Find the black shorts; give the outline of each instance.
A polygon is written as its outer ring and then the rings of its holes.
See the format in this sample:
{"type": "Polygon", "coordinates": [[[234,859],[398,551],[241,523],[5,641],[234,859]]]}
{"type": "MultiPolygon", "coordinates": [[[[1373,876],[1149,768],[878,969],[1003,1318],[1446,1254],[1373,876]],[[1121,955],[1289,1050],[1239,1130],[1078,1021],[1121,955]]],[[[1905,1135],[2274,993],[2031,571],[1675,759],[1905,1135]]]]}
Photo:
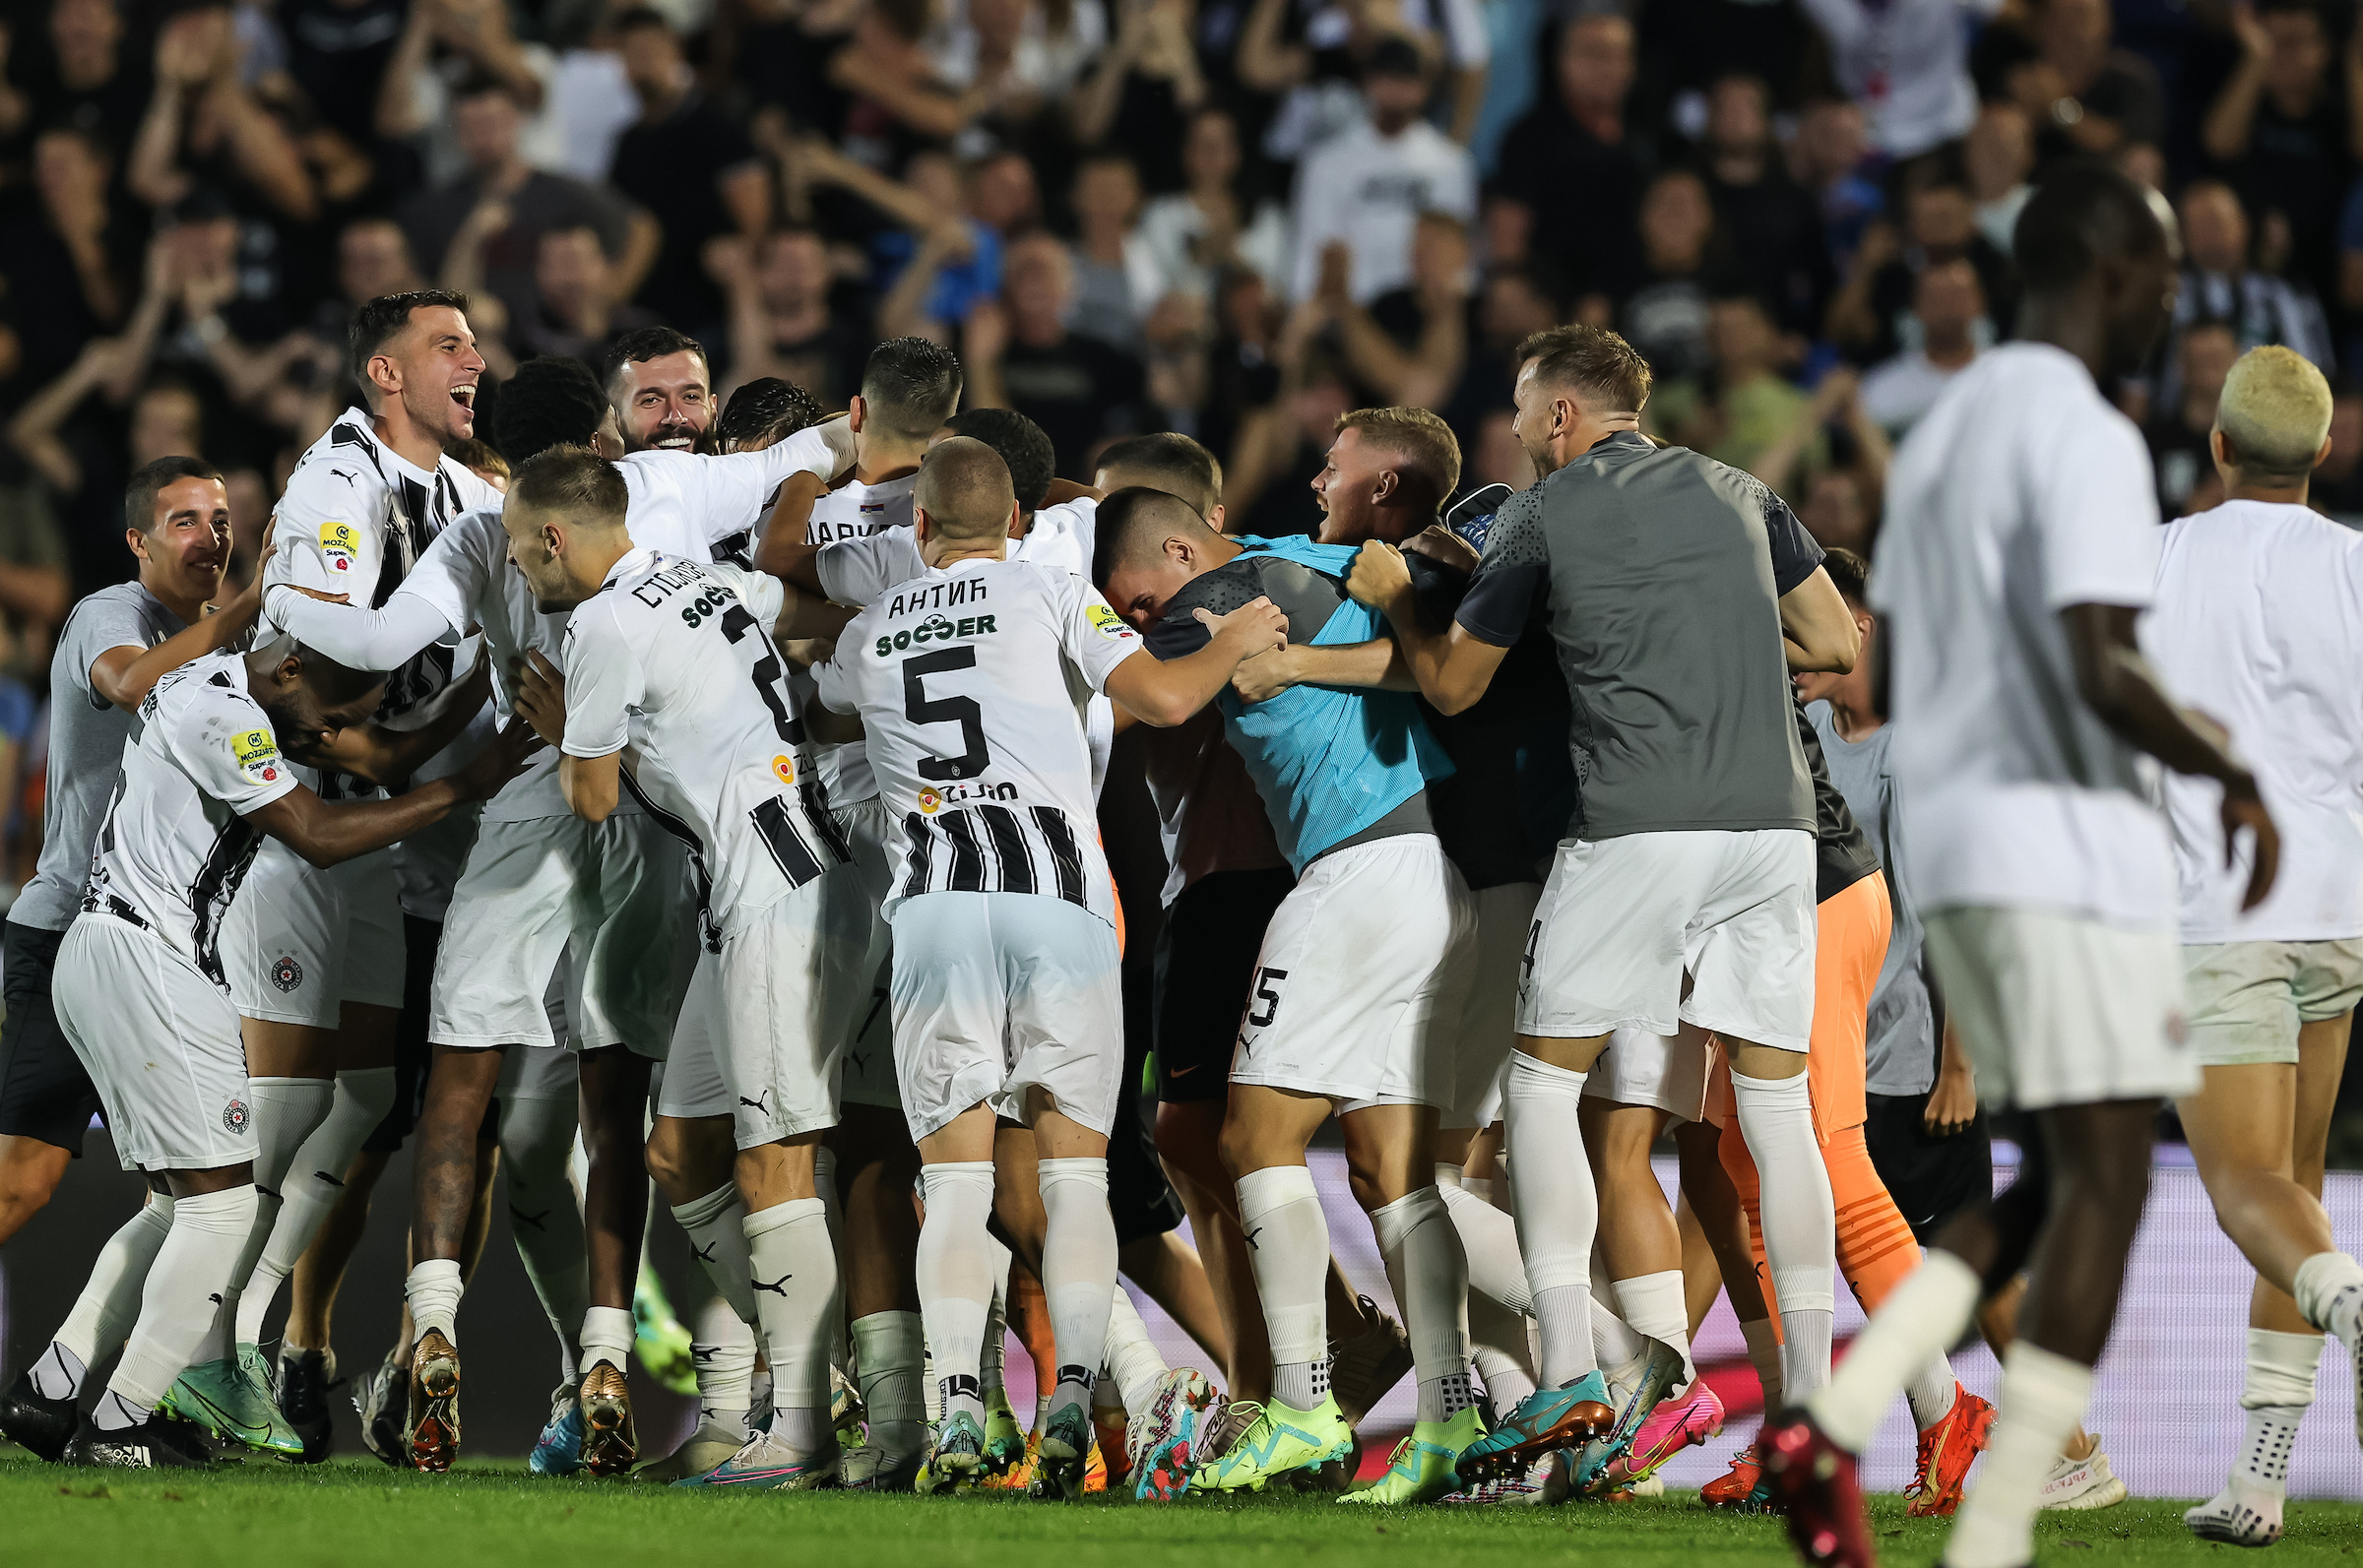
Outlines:
{"type": "Polygon", "coordinates": [[[0,997],[5,1000],[6,1018],[0,1029],[0,1135],[27,1137],[64,1149],[78,1159],[93,1115],[102,1113],[97,1090],[59,1027],[52,1001],[52,974],[63,934],[8,921],[0,945],[0,997]]]}
{"type": "Polygon", "coordinates": [[[1295,874],[1285,866],[1259,870],[1209,873],[1183,889],[1165,913],[1155,955],[1154,1015],[1158,1096],[1161,1101],[1212,1101],[1226,1099],[1241,1022],[1267,925],[1277,908],[1296,884],[1295,874]]]}
{"type": "Polygon", "coordinates": [[[404,913],[406,968],[403,1005],[397,1017],[395,1038],[395,1096],[386,1114],[363,1143],[363,1152],[391,1155],[400,1150],[415,1126],[422,1107],[432,1051],[427,1036],[432,980],[443,924],[404,913]]]}
{"type": "Polygon", "coordinates": [[[1866,1095],[1868,1114],[1864,1138],[1874,1166],[1918,1240],[1925,1246],[1955,1211],[1993,1196],[1991,1130],[1982,1108],[1968,1130],[1948,1137],[1934,1136],[1922,1122],[1929,1095],[1895,1096],[1866,1095]]]}
{"type": "Polygon", "coordinates": [[[1141,1089],[1148,1052],[1147,1040],[1134,1040],[1140,1031],[1127,1030],[1123,1074],[1108,1150],[1109,1194],[1119,1246],[1177,1229],[1185,1218],[1179,1200],[1168,1182],[1155,1149],[1152,1126],[1144,1106],[1141,1089]]]}

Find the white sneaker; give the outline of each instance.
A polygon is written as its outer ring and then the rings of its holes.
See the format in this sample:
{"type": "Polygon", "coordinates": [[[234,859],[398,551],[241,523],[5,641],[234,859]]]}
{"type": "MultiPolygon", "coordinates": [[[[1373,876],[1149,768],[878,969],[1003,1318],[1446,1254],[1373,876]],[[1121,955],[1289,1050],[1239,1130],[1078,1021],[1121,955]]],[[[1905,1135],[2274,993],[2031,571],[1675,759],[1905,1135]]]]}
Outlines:
{"type": "Polygon", "coordinates": [[[2187,1527],[2199,1538],[2249,1547],[2269,1546],[2279,1538],[2282,1529],[2283,1498],[2265,1493],[2243,1493],[2228,1486],[2210,1501],[2187,1511],[2183,1517],[2187,1527]]]}
{"type": "Polygon", "coordinates": [[[2128,1490],[2115,1474],[2095,1433],[2095,1445],[2089,1455],[2080,1461],[2062,1457],[2047,1476],[2040,1491],[2038,1507],[2045,1510],[2085,1511],[2110,1508],[2127,1500],[2128,1490]]]}

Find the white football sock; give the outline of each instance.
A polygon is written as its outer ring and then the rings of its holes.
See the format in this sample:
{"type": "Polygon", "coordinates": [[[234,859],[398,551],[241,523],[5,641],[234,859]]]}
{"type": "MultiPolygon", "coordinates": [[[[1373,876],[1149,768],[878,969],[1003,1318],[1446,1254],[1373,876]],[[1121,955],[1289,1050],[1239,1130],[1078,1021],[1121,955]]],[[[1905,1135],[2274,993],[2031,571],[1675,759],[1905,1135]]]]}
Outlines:
{"type": "Polygon", "coordinates": [[[405,1291],[416,1338],[422,1338],[430,1329],[439,1332],[456,1348],[456,1313],[465,1287],[458,1261],[435,1259],[415,1263],[406,1281],[405,1291]]]}
{"type": "Polygon", "coordinates": [[[1435,1186],[1416,1191],[1372,1213],[1371,1219],[1397,1301],[1402,1308],[1414,1359],[1418,1420],[1440,1421],[1476,1402],[1470,1376],[1466,1259],[1445,1199],[1435,1186]]]}
{"type": "Polygon", "coordinates": [[[213,1297],[220,1293],[254,1223],[257,1199],[250,1183],[213,1193],[175,1199],[170,1230],[147,1272],[140,1311],[107,1389],[143,1414],[153,1409],[191,1363],[211,1328],[213,1297]]]}
{"type": "Polygon", "coordinates": [[[1105,1365],[1108,1381],[1116,1385],[1129,1417],[1141,1418],[1171,1368],[1149,1335],[1127,1291],[1118,1284],[1112,1292],[1105,1365]]]}
{"type": "Polygon", "coordinates": [[[1517,1316],[1532,1316],[1532,1300],[1515,1222],[1511,1216],[1470,1193],[1464,1183],[1448,1186],[1437,1184],[1463,1246],[1471,1289],[1517,1316]]]}
{"type": "Polygon", "coordinates": [[[699,1312],[692,1351],[701,1420],[725,1428],[743,1442],[747,1434],[751,1396],[751,1385],[757,1350],[754,1331],[729,1301],[718,1295],[708,1298],[699,1312]]]}
{"type": "Polygon", "coordinates": [[[1458,1179],[1459,1188],[1489,1205],[1494,1202],[1496,1182],[1492,1177],[1468,1177],[1465,1171],[1458,1179]]]}
{"type": "Polygon", "coordinates": [[[1045,1159],[1038,1162],[1038,1186],[1048,1219],[1043,1259],[1043,1282],[1054,1329],[1057,1366],[1051,1411],[1072,1404],[1090,1407],[1092,1389],[1106,1354],[1109,1323],[1118,1271],[1118,1241],[1108,1196],[1108,1166],[1105,1157],[1045,1159]]]}
{"type": "Polygon", "coordinates": [[[595,1364],[604,1361],[628,1375],[629,1357],[637,1335],[633,1315],[629,1308],[594,1307],[587,1308],[579,1340],[581,1366],[586,1375],[595,1364]]]}
{"type": "Polygon", "coordinates": [[[1589,1328],[1598,1362],[1604,1368],[1623,1369],[1646,1355],[1646,1340],[1605,1303],[1595,1296],[1590,1299],[1589,1328]]]}
{"type": "Polygon", "coordinates": [[[139,1315],[147,1277],[173,1224],[174,1199],[152,1192],[146,1204],[107,1240],[97,1256],[87,1284],[56,1333],[50,1348],[32,1369],[35,1387],[46,1399],[77,1396],[89,1367],[114,1354],[126,1340],[139,1315]]]}
{"type": "Polygon", "coordinates": [[[1931,1352],[1905,1386],[1904,1392],[1917,1431],[1926,1431],[1946,1418],[1954,1406],[1958,1383],[1946,1351],[1931,1352]]]}
{"type": "Polygon", "coordinates": [[[1517,1229],[1541,1336],[1540,1382],[1549,1388],[1566,1387],[1598,1367],[1591,1325],[1591,1256],[1598,1223],[1598,1199],[1579,1121],[1580,1095],[1587,1075],[1552,1065],[1513,1049],[1504,1085],[1504,1112],[1508,1139],[1516,1150],[1517,1171],[1513,1192],[1517,1229]]]}
{"type": "Polygon", "coordinates": [[[1688,1311],[1683,1273],[1678,1269],[1612,1282],[1612,1289],[1618,1304],[1618,1315],[1634,1331],[1674,1348],[1683,1356],[1685,1386],[1697,1376],[1691,1357],[1688,1328],[1688,1311]]]}
{"type": "Polygon", "coordinates": [[[1275,1366],[1273,1400],[1291,1409],[1309,1411],[1318,1407],[1327,1394],[1328,1366],[1325,1286],[1330,1249],[1328,1231],[1311,1173],[1305,1165],[1276,1165],[1248,1172],[1238,1180],[1243,1231],[1251,1247],[1249,1260],[1265,1319],[1275,1366]]]}
{"type": "Polygon", "coordinates": [[[991,1276],[990,1300],[980,1348],[979,1384],[981,1396],[989,1401],[995,1392],[1005,1392],[1004,1378],[1006,1346],[1008,1337],[1007,1314],[1008,1290],[1013,1255],[1002,1241],[989,1233],[985,1236],[991,1276]]]}
{"type": "Polygon", "coordinates": [[[2246,1411],[2246,1440],[2230,1472],[2226,1488],[2231,1502],[2253,1509],[2278,1525],[2291,1452],[2305,1411],[2314,1402],[2318,1367],[2325,1341],[2322,1334],[2291,1334],[2251,1328],[2248,1332],[2247,1360],[2240,1404],[2246,1411]]]}
{"type": "Polygon", "coordinates": [[[2088,1406],[2093,1380],[2093,1369],[2020,1340],[2012,1346],[2006,1357],[1995,1421],[1979,1474],[1961,1505],[1942,1559],[1947,1568],[2020,1568],[2033,1560],[2032,1526],[2043,1481],[2057,1462],[2064,1446],[2076,1432],[2088,1406]]]}
{"type": "Polygon", "coordinates": [[[2292,1293],[2303,1320],[2337,1337],[2350,1348],[2356,1345],[2363,1326],[2358,1320],[2363,1311],[2363,1266],[2350,1256],[2339,1252],[2325,1252],[2308,1257],[2295,1272],[2292,1293]]]}
{"type": "Polygon", "coordinates": [[[945,1419],[965,1410],[982,1426],[985,1416],[981,1367],[988,1317],[993,1296],[993,1270],[988,1228],[994,1187],[994,1165],[988,1161],[938,1162],[923,1167],[926,1210],[917,1249],[917,1279],[926,1335],[945,1419]]]}
{"type": "Polygon", "coordinates": [[[688,1237],[694,1257],[724,1299],[750,1325],[758,1321],[757,1304],[751,1279],[752,1268],[745,1228],[746,1214],[734,1183],[728,1183],[707,1194],[671,1210],[688,1237]]]}
{"type": "Polygon", "coordinates": [[[1979,1277],[1962,1259],[1938,1247],[1924,1251],[1922,1263],[1893,1289],[1855,1340],[1828,1384],[1804,1400],[1791,1393],[1789,1403],[1806,1405],[1817,1423],[1833,1442],[1859,1455],[1867,1447],[1904,1384],[1932,1353],[1952,1346],[1967,1329],[1982,1291],[1979,1277]]]}
{"type": "Polygon", "coordinates": [[[282,1207],[242,1296],[238,1334],[243,1343],[256,1343],[281,1283],[289,1274],[341,1195],[348,1170],[366,1139],[391,1108],[396,1091],[395,1069],[390,1066],[338,1073],[331,1107],[304,1140],[289,1164],[282,1188],[282,1207]]]}
{"type": "MultiPolygon", "coordinates": [[[[506,1098],[501,1103],[498,1133],[510,1227],[518,1255],[561,1349],[561,1383],[573,1383],[578,1376],[577,1348],[589,1299],[587,1244],[580,1211],[569,1177],[569,1163],[579,1119],[579,1101],[570,1097],[506,1098]]],[[[510,1049],[541,1049],[517,1044],[510,1049]]]]}
{"type": "MultiPolygon", "coordinates": [[[[824,1144],[813,1146],[815,1194],[822,1203],[828,1232],[833,1250],[842,1248],[844,1219],[839,1197],[836,1153],[824,1144]]],[[[841,1310],[830,1328],[830,1357],[833,1367],[858,1381],[849,1323],[841,1310]]]]}
{"type": "Polygon", "coordinates": [[[1835,1223],[1832,1190],[1813,1125],[1810,1087],[1805,1074],[1777,1080],[1753,1078],[1735,1071],[1730,1074],[1742,1135],[1759,1173],[1761,1228],[1767,1263],[1782,1321],[1784,1385],[1790,1401],[1802,1400],[1828,1383],[1834,1312],[1835,1223]]]}
{"type": "Polygon", "coordinates": [[[252,1170],[257,1196],[256,1229],[240,1250],[201,1359],[233,1359],[238,1344],[258,1344],[278,1280],[256,1281],[254,1276],[283,1209],[286,1181],[301,1147],[330,1112],[335,1095],[334,1080],[291,1077],[249,1078],[248,1082],[256,1148],[252,1170]]]}
{"type": "Polygon", "coordinates": [[[868,1413],[868,1440],[890,1454],[901,1458],[919,1452],[926,1443],[925,1407],[922,1384],[925,1336],[921,1314],[889,1310],[855,1320],[850,1328],[858,1361],[860,1391],[868,1413]]]}
{"type": "Polygon", "coordinates": [[[1784,1406],[1784,1388],[1781,1372],[1781,1348],[1771,1319],[1767,1317],[1742,1323],[1742,1330],[1750,1361],[1757,1376],[1762,1390],[1763,1408],[1767,1418],[1777,1414],[1784,1406]]]}
{"type": "Polygon", "coordinates": [[[841,1303],[839,1271],[822,1203],[815,1198],[791,1200],[749,1215],[744,1223],[760,1328],[774,1386],[775,1411],[817,1411],[824,1425],[832,1401],[829,1355],[841,1303]]]}

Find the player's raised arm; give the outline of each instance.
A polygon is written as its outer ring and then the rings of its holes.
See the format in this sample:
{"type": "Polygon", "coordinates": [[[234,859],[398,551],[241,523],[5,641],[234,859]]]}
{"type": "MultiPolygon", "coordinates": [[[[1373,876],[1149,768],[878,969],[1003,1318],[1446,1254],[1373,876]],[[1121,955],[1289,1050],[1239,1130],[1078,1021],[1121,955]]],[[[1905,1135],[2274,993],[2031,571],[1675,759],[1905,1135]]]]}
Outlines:
{"type": "Polygon", "coordinates": [[[498,543],[498,523],[480,513],[459,519],[432,541],[394,596],[380,608],[351,603],[348,595],[331,596],[290,583],[271,584],[268,607],[273,624],[286,628],[310,647],[355,669],[396,670],[430,645],[465,630],[474,607],[491,586],[486,577],[482,529],[490,528],[498,543]]]}
{"type": "MultiPolygon", "coordinates": [[[[1209,630],[1206,643],[1196,651],[1172,659],[1138,655],[1127,659],[1109,675],[1104,690],[1110,698],[1143,721],[1159,727],[1170,727],[1186,721],[1220,694],[1244,660],[1285,646],[1287,618],[1268,598],[1258,597],[1227,615],[1216,615],[1201,607],[1190,612],[1197,622],[1209,630]]],[[[1099,611],[1114,619],[1114,613],[1099,601],[1099,611]]]]}
{"type": "Polygon", "coordinates": [[[296,760],[348,773],[385,786],[399,788],[416,770],[444,749],[472,724],[491,693],[489,661],[480,659],[443,703],[443,710],[433,721],[415,729],[399,729],[373,722],[350,725],[321,736],[317,745],[306,747],[296,760]]]}
{"type": "Polygon", "coordinates": [[[1440,712],[1450,716],[1466,710],[1482,697],[1522,626],[1522,614],[1500,644],[1470,631],[1466,605],[1479,599],[1479,588],[1486,580],[1482,570],[1461,614],[1441,633],[1427,621],[1401,551],[1380,541],[1365,542],[1347,583],[1354,599],[1385,613],[1404,661],[1422,693],[1440,712]]]}

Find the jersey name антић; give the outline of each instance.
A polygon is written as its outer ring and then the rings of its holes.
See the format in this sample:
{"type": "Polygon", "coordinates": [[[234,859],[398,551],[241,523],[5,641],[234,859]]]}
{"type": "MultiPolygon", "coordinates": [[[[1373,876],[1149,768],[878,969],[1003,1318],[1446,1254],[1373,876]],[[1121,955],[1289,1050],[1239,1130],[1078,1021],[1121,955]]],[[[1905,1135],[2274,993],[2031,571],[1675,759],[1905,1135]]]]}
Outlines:
{"type": "Polygon", "coordinates": [[[122,779],[98,833],[82,909],[146,929],[188,960],[211,980],[228,989],[218,946],[223,917],[264,839],[242,816],[289,793],[299,783],[279,747],[269,717],[249,693],[242,655],[220,652],[162,675],[140,706],[141,737],[125,747],[122,779]]]}
{"type": "Polygon", "coordinates": [[[1098,838],[1086,706],[1118,664],[1143,650],[1140,639],[1083,579],[1026,561],[970,559],[925,573],[884,593],[840,635],[836,657],[816,670],[822,703],[862,718],[870,762],[894,829],[890,909],[901,900],[939,890],[1025,893],[1062,898],[1114,922],[1113,889],[1098,838]]]}
{"type": "Polygon", "coordinates": [[[564,639],[567,715],[564,753],[592,759],[627,749],[621,776],[645,809],[683,841],[697,869],[711,947],[797,888],[851,857],[812,767],[802,721],[768,630],[784,600],[778,581],[719,563],[702,563],[635,547],[616,562],[601,591],[573,611],[564,639]]]}

